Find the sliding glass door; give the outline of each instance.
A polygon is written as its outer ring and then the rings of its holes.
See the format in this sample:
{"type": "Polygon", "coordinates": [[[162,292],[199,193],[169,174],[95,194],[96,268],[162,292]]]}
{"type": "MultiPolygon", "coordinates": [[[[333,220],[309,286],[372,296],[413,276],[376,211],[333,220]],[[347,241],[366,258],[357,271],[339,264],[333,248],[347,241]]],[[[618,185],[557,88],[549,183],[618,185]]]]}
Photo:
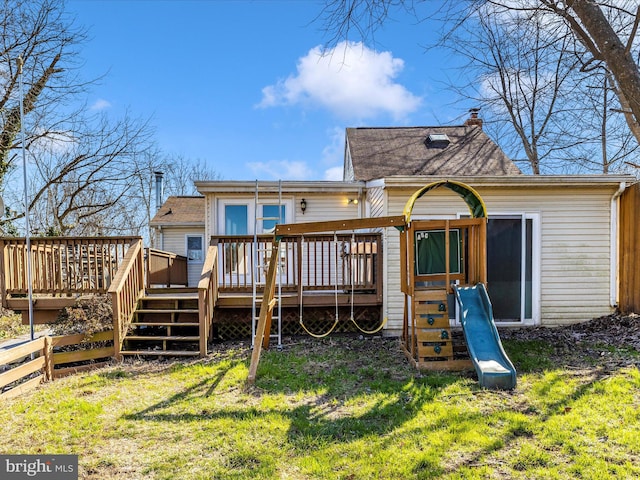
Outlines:
{"type": "Polygon", "coordinates": [[[498,322],[532,323],[533,319],[534,255],[534,219],[523,215],[489,215],[487,227],[487,286],[493,308],[494,318],[498,322]]]}

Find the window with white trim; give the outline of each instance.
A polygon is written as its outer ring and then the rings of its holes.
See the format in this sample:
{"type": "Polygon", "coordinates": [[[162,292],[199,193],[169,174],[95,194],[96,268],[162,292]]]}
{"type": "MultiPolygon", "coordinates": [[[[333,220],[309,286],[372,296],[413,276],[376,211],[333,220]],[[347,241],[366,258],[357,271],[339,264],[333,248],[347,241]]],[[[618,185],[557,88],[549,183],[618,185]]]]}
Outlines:
{"type": "Polygon", "coordinates": [[[203,262],[203,235],[186,235],[186,248],[188,261],[195,263],[199,262],[203,262]]]}

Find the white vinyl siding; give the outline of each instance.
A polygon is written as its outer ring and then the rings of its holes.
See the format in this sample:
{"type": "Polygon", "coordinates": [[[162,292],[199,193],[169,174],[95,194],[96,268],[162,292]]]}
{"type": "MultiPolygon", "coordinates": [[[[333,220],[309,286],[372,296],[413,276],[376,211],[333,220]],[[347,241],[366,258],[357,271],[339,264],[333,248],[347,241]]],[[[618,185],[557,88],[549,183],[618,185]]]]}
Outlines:
{"type": "Polygon", "coordinates": [[[295,198],[295,217],[294,222],[298,223],[337,220],[359,218],[360,204],[349,203],[349,198],[357,198],[357,193],[352,195],[331,193],[326,195],[308,194],[298,194],[295,198]],[[300,207],[300,203],[303,198],[305,199],[307,206],[305,213],[303,214],[300,207]]]}
{"type": "MultiPolygon", "coordinates": [[[[350,219],[359,217],[360,204],[349,203],[349,198],[357,198],[357,195],[342,195],[333,193],[328,195],[300,195],[296,197],[296,223],[350,219]],[[307,204],[307,208],[303,216],[300,208],[300,202],[303,197],[307,204]]],[[[332,237],[328,242],[314,243],[321,260],[315,265],[304,265],[303,270],[303,282],[305,286],[309,283],[309,275],[311,278],[311,284],[318,283],[333,285],[336,281],[334,274],[328,275],[326,272],[336,272],[336,245],[332,237]],[[320,278],[319,272],[324,272],[324,278],[320,278]]],[[[342,246],[338,241],[338,263],[343,262],[340,255],[342,246]]],[[[341,274],[337,280],[340,285],[343,280],[341,274]]],[[[305,253],[310,246],[305,244],[305,253]]]]}
{"type": "MultiPolygon", "coordinates": [[[[539,253],[536,266],[540,280],[537,291],[538,318],[543,326],[562,325],[586,320],[611,313],[610,299],[611,287],[611,198],[616,189],[612,184],[587,187],[567,184],[555,186],[504,187],[473,185],[485,202],[489,214],[533,214],[540,234],[532,239],[539,253]]],[[[287,220],[295,223],[356,218],[366,215],[372,217],[401,214],[407,200],[421,185],[417,183],[413,186],[385,187],[380,183],[367,189],[367,202],[356,205],[347,202],[356,195],[338,191],[321,191],[321,187],[309,187],[309,192],[290,192],[282,197],[287,200],[287,220]],[[300,202],[304,198],[307,205],[305,213],[301,213],[300,202]]],[[[384,229],[384,315],[388,317],[387,333],[398,334],[402,327],[404,300],[400,290],[400,275],[399,232],[393,228],[384,229]]],[[[439,188],[418,199],[413,210],[413,218],[453,218],[469,214],[468,207],[458,195],[445,188],[439,188]]],[[[237,201],[241,199],[251,206],[255,200],[252,194],[220,194],[206,193],[207,236],[218,234],[218,203],[230,200],[237,201]]],[[[184,231],[179,239],[181,252],[184,247],[184,231]]],[[[266,196],[261,201],[271,204],[271,199],[266,196]]]]}
{"type": "MultiPolygon", "coordinates": [[[[485,201],[489,217],[492,212],[504,213],[509,212],[538,213],[540,221],[540,320],[542,325],[550,326],[568,324],[610,314],[613,310],[610,304],[610,260],[611,250],[610,215],[610,199],[615,190],[610,187],[574,187],[563,185],[556,188],[475,188],[485,201]]],[[[397,235],[390,235],[385,249],[388,256],[387,288],[388,292],[389,329],[401,329],[404,302],[399,283],[399,241],[397,235]]],[[[468,208],[460,197],[446,189],[442,188],[428,193],[416,202],[413,217],[452,217],[459,213],[468,214],[468,208]]],[[[415,190],[389,190],[388,215],[400,215],[406,201],[415,190]]]]}
{"type": "Polygon", "coordinates": [[[380,217],[384,216],[384,187],[376,187],[374,188],[370,188],[367,192],[367,200],[369,207],[369,217],[380,217]]]}

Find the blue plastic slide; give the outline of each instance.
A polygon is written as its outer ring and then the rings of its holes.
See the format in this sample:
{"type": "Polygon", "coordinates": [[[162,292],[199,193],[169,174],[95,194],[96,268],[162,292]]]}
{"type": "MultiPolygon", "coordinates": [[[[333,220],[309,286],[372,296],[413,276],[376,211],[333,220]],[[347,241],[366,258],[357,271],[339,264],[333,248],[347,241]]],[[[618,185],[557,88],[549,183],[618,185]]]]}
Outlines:
{"type": "Polygon", "coordinates": [[[491,303],[484,285],[480,283],[474,286],[457,286],[453,288],[461,311],[460,317],[470,357],[477,373],[480,385],[485,388],[492,389],[514,389],[516,385],[516,370],[503,349],[494,321],[491,303]]]}

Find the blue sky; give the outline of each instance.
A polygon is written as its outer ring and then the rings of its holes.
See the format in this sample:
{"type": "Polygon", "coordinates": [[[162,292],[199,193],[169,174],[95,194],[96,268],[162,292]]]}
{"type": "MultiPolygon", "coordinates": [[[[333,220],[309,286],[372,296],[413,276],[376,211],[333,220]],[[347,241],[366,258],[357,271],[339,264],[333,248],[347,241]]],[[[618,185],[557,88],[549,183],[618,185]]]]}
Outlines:
{"type": "Polygon", "coordinates": [[[447,75],[456,75],[448,58],[436,50],[426,51],[424,46],[435,40],[437,24],[418,23],[409,15],[397,14],[375,34],[375,42],[362,43],[360,38],[350,37],[351,43],[340,43],[327,55],[321,52],[331,39],[318,18],[323,3],[310,1],[120,0],[68,0],[67,9],[89,32],[89,40],[81,46],[84,78],[107,74],[92,91],[88,101],[93,109],[106,109],[110,115],[119,116],[128,111],[134,117],[149,118],[162,151],[205,162],[225,180],[312,180],[341,179],[345,128],[361,126],[393,126],[461,124],[471,106],[465,101],[452,104],[453,99],[441,83],[447,75]]]}

